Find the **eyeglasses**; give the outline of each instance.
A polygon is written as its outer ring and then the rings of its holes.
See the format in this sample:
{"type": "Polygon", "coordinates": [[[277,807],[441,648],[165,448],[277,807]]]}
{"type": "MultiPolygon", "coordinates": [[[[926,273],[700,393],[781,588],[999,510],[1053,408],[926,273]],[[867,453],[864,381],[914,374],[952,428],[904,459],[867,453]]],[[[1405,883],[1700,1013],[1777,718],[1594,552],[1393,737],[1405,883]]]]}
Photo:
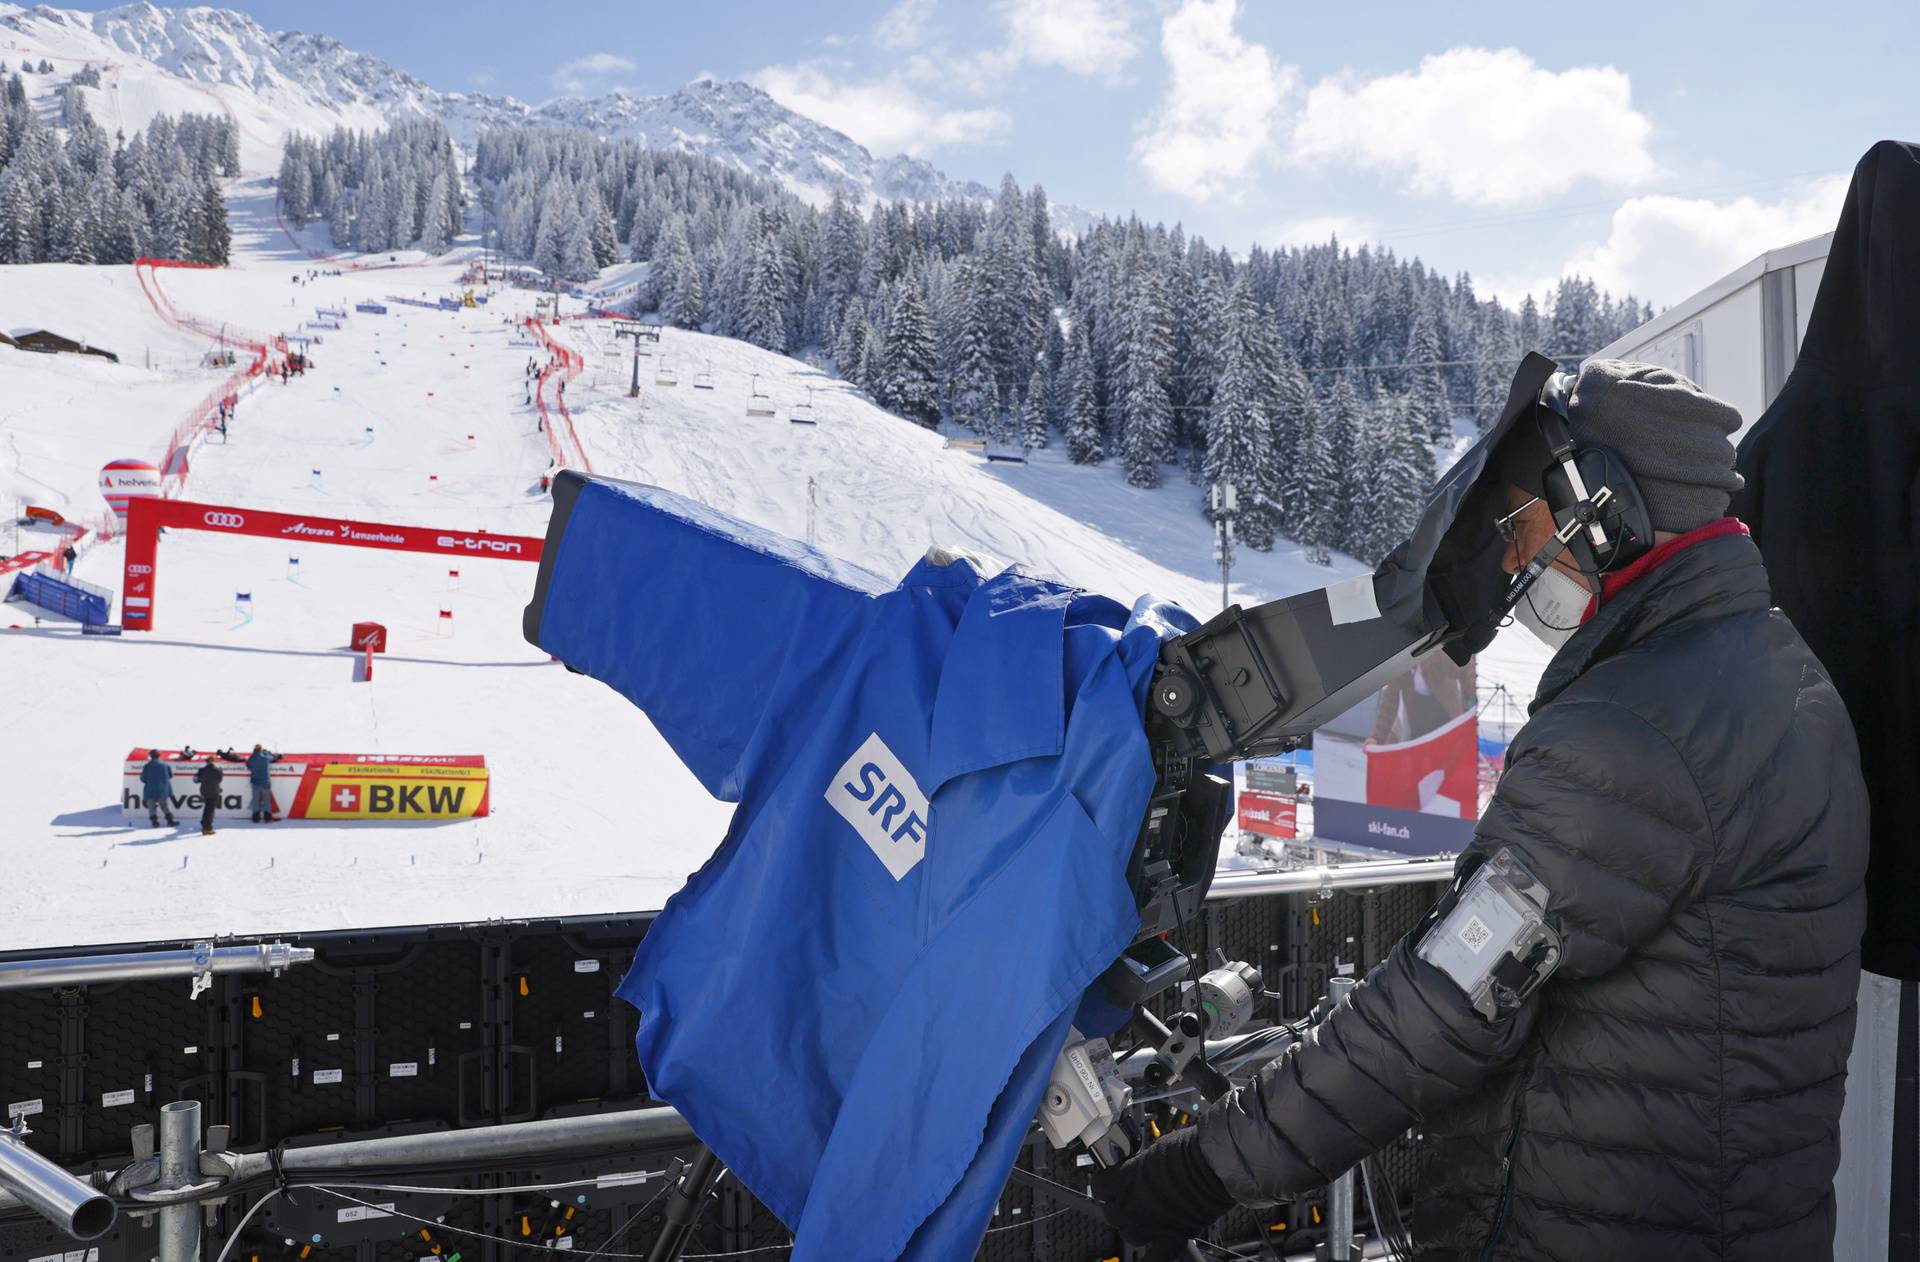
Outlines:
{"type": "Polygon", "coordinates": [[[1494,525],[1496,530],[1502,539],[1510,544],[1517,541],[1517,531],[1515,519],[1534,504],[1541,501],[1541,497],[1537,495],[1532,497],[1525,503],[1503,516],[1496,518],[1494,525]]]}

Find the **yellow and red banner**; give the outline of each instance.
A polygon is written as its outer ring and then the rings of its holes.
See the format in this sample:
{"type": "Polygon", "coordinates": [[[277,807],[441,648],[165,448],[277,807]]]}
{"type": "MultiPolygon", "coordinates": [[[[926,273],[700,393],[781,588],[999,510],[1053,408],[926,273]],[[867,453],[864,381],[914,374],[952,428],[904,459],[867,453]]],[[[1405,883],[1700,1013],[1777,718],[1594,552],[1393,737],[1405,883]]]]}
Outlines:
{"type": "Polygon", "coordinates": [[[297,818],[389,821],[436,820],[477,817],[488,814],[489,772],[485,766],[441,766],[383,763],[332,763],[316,768],[309,783],[303,783],[293,809],[297,818]]]}

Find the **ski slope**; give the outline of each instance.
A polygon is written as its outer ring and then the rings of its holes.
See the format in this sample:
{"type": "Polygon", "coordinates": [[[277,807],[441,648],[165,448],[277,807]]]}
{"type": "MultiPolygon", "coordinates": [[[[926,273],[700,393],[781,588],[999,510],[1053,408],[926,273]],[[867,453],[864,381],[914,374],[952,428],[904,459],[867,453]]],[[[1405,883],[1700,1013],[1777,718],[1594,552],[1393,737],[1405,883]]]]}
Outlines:
{"type": "MultiPolygon", "coordinates": [[[[731,808],[707,798],[636,709],[601,684],[567,673],[520,638],[534,565],[471,559],[452,580],[445,558],[169,531],[161,542],[153,633],[98,639],[0,608],[0,672],[10,700],[0,758],[11,770],[0,847],[11,876],[0,896],[0,950],[657,909],[720,840],[731,808]],[[390,754],[485,754],[493,772],[493,815],[481,820],[388,826],[303,821],[219,829],[127,827],[116,800],[121,760],[134,745],[247,746],[258,740],[273,748],[390,754]],[[371,683],[353,683],[347,629],[363,618],[387,624],[391,644],[371,683]]],[[[632,354],[604,322],[568,319],[546,331],[582,357],[564,404],[595,471],[658,484],[883,573],[902,573],[933,543],[962,546],[1125,599],[1153,591],[1206,616],[1220,607],[1209,530],[1178,470],[1159,491],[1130,489],[1117,468],[1074,468],[1056,448],[1026,466],[994,464],[877,409],[822,370],[733,341],[671,329],[641,367],[642,397],[628,398],[632,354]],[[777,415],[746,415],[756,381],[777,415]],[[815,426],[789,422],[810,387],[815,426]],[[658,384],[663,361],[679,382],[658,384]]],[[[306,377],[257,385],[242,397],[228,436],[196,447],[184,494],[195,501],[331,517],[541,535],[549,506],[537,480],[552,459],[525,381],[532,294],[503,289],[477,309],[425,310],[388,299],[457,294],[461,256],[304,279],[317,265],[274,228],[265,189],[244,184],[233,191],[237,254],[231,269],[157,274],[178,309],[270,333],[296,332],[317,306],[346,307],[345,327],[322,333],[306,377]],[[352,314],[366,300],[389,302],[390,315],[352,314]]],[[[85,517],[101,514],[96,471],[111,457],[155,455],[181,414],[220,374],[197,364],[207,344],[165,325],[123,268],[0,267],[0,324],[75,329],[123,354],[121,363],[0,351],[0,495],[85,517]]],[[[1241,552],[1231,598],[1254,603],[1360,572],[1345,558],[1323,569],[1284,543],[1269,554],[1241,552]]],[[[83,553],[77,576],[117,589],[122,548],[110,539],[83,553]]],[[[1545,655],[1502,640],[1486,669],[1521,679],[1545,655]]]]}

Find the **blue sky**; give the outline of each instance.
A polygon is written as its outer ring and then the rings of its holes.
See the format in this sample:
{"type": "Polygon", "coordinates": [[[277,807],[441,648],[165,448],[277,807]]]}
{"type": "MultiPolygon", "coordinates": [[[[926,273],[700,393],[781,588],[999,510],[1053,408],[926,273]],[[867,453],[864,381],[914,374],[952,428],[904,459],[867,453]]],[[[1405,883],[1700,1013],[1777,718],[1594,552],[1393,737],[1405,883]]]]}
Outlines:
{"type": "Polygon", "coordinates": [[[1874,139],[1920,132],[1920,4],[1896,2],[1614,4],[1610,6],[1235,0],[896,0],[878,3],[646,5],[587,0],[559,4],[261,0],[238,5],[271,29],[319,29],[441,87],[509,93],[530,101],[612,89],[660,93],[701,75],[749,80],[877,151],[919,153],[950,173],[993,183],[1004,170],[1094,211],[1139,211],[1232,247],[1340,236],[1374,240],[1512,296],[1574,267],[1661,304],[1674,301],[1757,252],[1831,227],[1850,166],[1874,139]]]}

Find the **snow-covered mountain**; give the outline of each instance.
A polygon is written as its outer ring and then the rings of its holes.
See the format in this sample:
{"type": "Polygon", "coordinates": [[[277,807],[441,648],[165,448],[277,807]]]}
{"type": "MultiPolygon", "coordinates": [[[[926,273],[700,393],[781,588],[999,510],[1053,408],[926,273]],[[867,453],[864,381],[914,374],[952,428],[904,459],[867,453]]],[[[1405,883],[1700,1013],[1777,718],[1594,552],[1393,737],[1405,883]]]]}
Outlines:
{"type": "MultiPolygon", "coordinates": [[[[29,89],[51,102],[52,90],[87,63],[102,68],[102,87],[89,90],[95,116],[110,129],[136,130],[157,113],[221,109],[241,123],[243,163],[250,169],[271,170],[287,132],[377,127],[392,119],[420,115],[442,119],[456,143],[469,150],[480,131],[488,126],[543,125],[579,127],[608,138],[633,137],[652,147],[698,153],[778,181],[817,205],[842,181],[866,201],[990,196],[991,190],[976,182],[952,179],[924,160],[902,156],[878,157],[843,133],[789,109],[750,84],[699,79],[666,96],[634,96],[618,91],[592,98],[563,97],[535,106],[509,96],[441,91],[378,57],[350,49],[327,35],[295,31],[269,32],[248,14],[208,7],[168,8],[142,2],[93,13],[42,6],[27,8],[0,2],[0,55],[9,68],[46,57],[56,74],[28,78],[29,89]]],[[[1069,232],[1084,229],[1091,218],[1083,211],[1055,205],[1056,222],[1069,232]]]]}

